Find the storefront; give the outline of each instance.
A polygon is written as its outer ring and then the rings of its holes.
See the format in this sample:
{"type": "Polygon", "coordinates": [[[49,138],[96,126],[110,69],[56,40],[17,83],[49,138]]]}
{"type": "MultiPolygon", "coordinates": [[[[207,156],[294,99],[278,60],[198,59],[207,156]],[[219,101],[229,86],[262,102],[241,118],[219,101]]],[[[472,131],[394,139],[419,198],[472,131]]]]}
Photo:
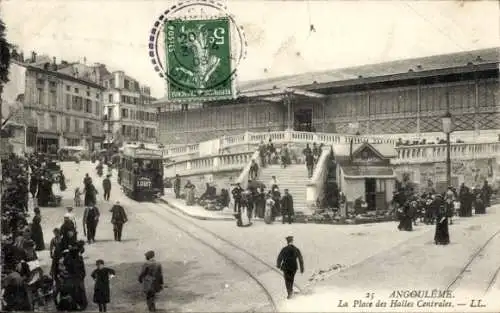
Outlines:
{"type": "Polygon", "coordinates": [[[59,142],[59,134],[55,132],[52,132],[46,131],[44,132],[38,132],[36,138],[36,150],[37,152],[46,153],[56,154],[58,150],[60,145],[59,142]]]}
{"type": "Polygon", "coordinates": [[[92,136],[91,141],[92,139],[92,144],[91,151],[98,151],[102,149],[104,140],[105,139],[104,136],[92,136]]]}
{"type": "Polygon", "coordinates": [[[341,151],[334,151],[337,164],[337,174],[340,189],[345,195],[349,205],[353,207],[355,200],[360,199],[365,203],[366,210],[369,211],[378,209],[383,210],[387,209],[392,199],[395,184],[396,176],[392,166],[389,160],[396,155],[393,146],[382,144],[371,144],[365,143],[355,145],[350,150],[350,145],[345,145],[346,147],[335,149],[341,151]]]}
{"type": "Polygon", "coordinates": [[[66,132],[65,134],[64,132],[65,146],[81,146],[82,142],[82,135],[78,133],[66,132]]]}

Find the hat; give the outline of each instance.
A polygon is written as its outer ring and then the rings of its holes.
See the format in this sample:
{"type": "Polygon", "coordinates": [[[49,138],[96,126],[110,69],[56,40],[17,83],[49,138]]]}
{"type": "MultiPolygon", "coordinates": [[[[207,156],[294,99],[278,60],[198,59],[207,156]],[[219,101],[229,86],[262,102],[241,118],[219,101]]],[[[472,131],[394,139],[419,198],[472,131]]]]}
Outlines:
{"type": "Polygon", "coordinates": [[[145,254],[146,259],[148,259],[148,260],[155,257],[155,255],[154,251],[150,250],[151,251],[147,251],[145,254]]]}
{"type": "Polygon", "coordinates": [[[293,241],[293,236],[287,236],[286,239],[287,243],[289,243],[293,241]]]}

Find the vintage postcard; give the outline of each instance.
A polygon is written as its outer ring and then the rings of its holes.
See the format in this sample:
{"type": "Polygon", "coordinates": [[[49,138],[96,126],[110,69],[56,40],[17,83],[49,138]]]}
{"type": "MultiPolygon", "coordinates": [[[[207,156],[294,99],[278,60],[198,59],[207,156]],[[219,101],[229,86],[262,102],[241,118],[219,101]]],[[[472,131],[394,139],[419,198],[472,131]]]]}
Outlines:
{"type": "Polygon", "coordinates": [[[445,0],[441,1],[241,0],[0,0],[0,71],[1,129],[0,156],[2,311],[200,312],[500,312],[500,98],[499,89],[500,30],[499,1],[445,0]]]}

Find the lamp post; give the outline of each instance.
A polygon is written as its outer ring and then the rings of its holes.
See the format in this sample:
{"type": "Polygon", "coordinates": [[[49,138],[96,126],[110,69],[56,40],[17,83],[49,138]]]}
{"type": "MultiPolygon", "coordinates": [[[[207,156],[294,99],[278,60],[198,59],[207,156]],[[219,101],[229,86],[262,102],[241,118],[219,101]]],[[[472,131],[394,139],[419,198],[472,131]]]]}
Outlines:
{"type": "Polygon", "coordinates": [[[359,128],[359,123],[355,122],[357,123],[349,123],[348,127],[350,135],[351,133],[352,135],[350,138],[349,145],[350,143],[349,150],[349,158],[352,163],[353,157],[352,159],[353,150],[354,138],[360,135],[359,128]]]}
{"type": "Polygon", "coordinates": [[[443,131],[446,135],[446,147],[447,145],[446,152],[446,174],[447,188],[451,186],[451,150],[450,135],[452,131],[452,116],[450,112],[449,113],[449,109],[444,116],[442,118],[442,123],[443,131]]]}

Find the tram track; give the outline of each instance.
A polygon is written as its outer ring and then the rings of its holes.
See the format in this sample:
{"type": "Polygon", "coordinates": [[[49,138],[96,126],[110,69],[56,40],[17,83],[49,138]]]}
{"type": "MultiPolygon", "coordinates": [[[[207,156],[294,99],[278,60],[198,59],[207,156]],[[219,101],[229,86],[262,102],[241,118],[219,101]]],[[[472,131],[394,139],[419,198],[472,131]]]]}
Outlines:
{"type": "MultiPolygon", "coordinates": [[[[201,229],[206,232],[210,233],[213,236],[231,246],[236,249],[243,251],[253,259],[261,263],[266,266],[271,270],[275,272],[282,277],[282,271],[277,268],[271,265],[267,262],[261,258],[250,252],[240,247],[234,243],[227,239],[221,236],[205,227],[201,226],[197,223],[195,223],[192,219],[181,214],[176,211],[167,204],[155,202],[155,203],[163,208],[165,207],[165,205],[169,207],[169,211],[173,214],[187,222],[201,229]]],[[[299,287],[295,282],[294,285],[297,291],[301,292],[303,288],[299,287]]]]}
{"type": "MultiPolygon", "coordinates": [[[[240,247],[223,237],[206,228],[175,212],[168,208],[165,210],[166,205],[157,203],[150,203],[148,207],[152,213],[168,225],[178,230],[207,247],[226,260],[235,267],[243,272],[255,282],[265,295],[269,303],[265,306],[268,311],[276,312],[279,310],[277,297],[281,294],[283,287],[281,282],[282,273],[277,268],[270,265],[264,260],[240,247]]],[[[300,293],[300,289],[297,285],[294,286],[300,293]]]]}
{"type": "MultiPolygon", "coordinates": [[[[152,213],[164,222],[185,234],[192,239],[207,247],[226,260],[232,265],[247,275],[263,291],[269,304],[250,309],[249,312],[261,311],[278,312],[279,309],[277,297],[281,295],[284,288],[282,281],[283,277],[281,271],[269,264],[264,260],[233,243],[225,238],[206,228],[197,224],[189,218],[175,212],[171,207],[164,203],[159,203],[157,200],[152,202],[139,202],[127,196],[120,188],[128,203],[134,205],[144,205],[148,208],[148,212],[152,213]],[[208,240],[209,236],[213,240],[208,240]]],[[[295,283],[293,288],[300,292],[301,290],[295,283]]]]}
{"type": "MultiPolygon", "coordinates": [[[[485,251],[488,251],[488,248],[495,247],[494,243],[500,239],[500,229],[499,229],[494,233],[486,240],[484,244],[475,251],[467,262],[461,269],[454,279],[450,282],[446,288],[446,290],[455,291],[462,286],[462,282],[466,279],[466,273],[474,274],[472,270],[475,266],[480,266],[481,257],[483,256],[485,251]]],[[[484,286],[482,292],[484,295],[489,292],[495,283],[500,272],[500,258],[498,258],[498,264],[496,269],[488,278],[483,281],[488,282],[485,288],[484,286]]],[[[499,243],[497,243],[496,247],[498,247],[499,243]]]]}

